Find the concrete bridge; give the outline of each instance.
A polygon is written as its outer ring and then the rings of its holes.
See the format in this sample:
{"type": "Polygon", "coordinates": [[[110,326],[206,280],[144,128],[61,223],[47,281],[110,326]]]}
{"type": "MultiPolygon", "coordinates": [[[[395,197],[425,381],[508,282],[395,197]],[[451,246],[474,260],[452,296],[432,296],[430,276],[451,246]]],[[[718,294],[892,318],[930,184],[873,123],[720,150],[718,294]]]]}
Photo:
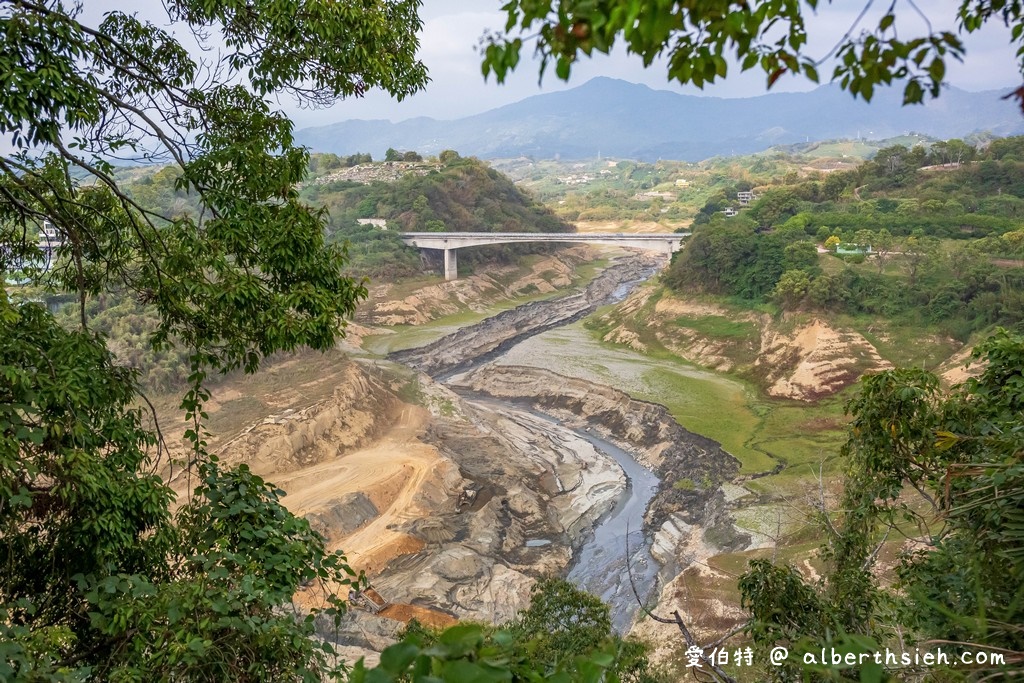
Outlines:
{"type": "Polygon", "coordinates": [[[456,249],[464,247],[499,244],[530,242],[574,243],[603,244],[660,251],[668,256],[682,248],[681,240],[690,233],[497,233],[448,232],[407,232],[400,235],[405,244],[423,249],[444,250],[445,280],[457,280],[457,264],[456,249]]]}

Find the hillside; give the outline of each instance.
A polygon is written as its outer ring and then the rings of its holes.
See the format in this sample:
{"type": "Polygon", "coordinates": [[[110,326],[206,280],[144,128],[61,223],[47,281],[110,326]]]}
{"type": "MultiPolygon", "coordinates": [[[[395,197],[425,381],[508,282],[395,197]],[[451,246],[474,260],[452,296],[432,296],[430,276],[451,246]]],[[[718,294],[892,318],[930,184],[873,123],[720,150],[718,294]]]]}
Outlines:
{"type": "Polygon", "coordinates": [[[566,91],[539,95],[474,116],[445,122],[422,117],[400,122],[352,120],[296,132],[298,142],[316,151],[342,153],[369,149],[378,159],[389,146],[434,154],[448,147],[483,158],[527,157],[581,159],[602,155],[643,160],[672,159],[695,161],[717,155],[745,154],[778,145],[841,137],[887,138],[913,131],[941,138],[962,137],[981,130],[1006,135],[1024,130],[1024,125],[1014,104],[999,99],[1005,93],[993,91],[971,93],[951,87],[941,98],[921,106],[903,107],[900,92],[881,90],[869,105],[828,84],[808,93],[784,93],[737,99],[688,96],[603,77],[566,91]]]}
{"type": "MultiPolygon", "coordinates": [[[[455,158],[445,164],[437,163],[429,168],[419,165],[392,182],[370,179],[390,172],[390,163],[362,165],[316,178],[303,188],[302,197],[309,202],[329,209],[329,238],[350,242],[350,271],[355,274],[389,278],[407,276],[422,271],[419,250],[403,246],[394,231],[517,232],[570,232],[572,227],[519,188],[507,177],[473,158],[455,158]],[[359,225],[357,219],[385,219],[391,230],[385,231],[371,225],[359,225]],[[360,183],[353,177],[367,179],[360,183]]],[[[459,254],[460,266],[488,261],[507,262],[518,255],[550,251],[545,245],[507,245],[466,250],[459,254]]]]}

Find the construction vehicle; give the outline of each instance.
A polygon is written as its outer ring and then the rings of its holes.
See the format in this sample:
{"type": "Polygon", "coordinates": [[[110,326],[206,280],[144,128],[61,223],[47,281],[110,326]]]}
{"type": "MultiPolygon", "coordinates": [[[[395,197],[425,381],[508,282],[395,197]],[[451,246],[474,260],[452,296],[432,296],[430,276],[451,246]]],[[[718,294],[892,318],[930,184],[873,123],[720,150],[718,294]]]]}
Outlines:
{"type": "Polygon", "coordinates": [[[476,500],[478,493],[476,489],[467,486],[460,494],[457,503],[457,512],[461,512],[463,507],[471,506],[476,500]]]}
{"type": "Polygon", "coordinates": [[[372,587],[367,586],[366,588],[360,591],[350,590],[349,595],[349,604],[355,607],[374,614],[378,614],[390,604],[372,587]]]}

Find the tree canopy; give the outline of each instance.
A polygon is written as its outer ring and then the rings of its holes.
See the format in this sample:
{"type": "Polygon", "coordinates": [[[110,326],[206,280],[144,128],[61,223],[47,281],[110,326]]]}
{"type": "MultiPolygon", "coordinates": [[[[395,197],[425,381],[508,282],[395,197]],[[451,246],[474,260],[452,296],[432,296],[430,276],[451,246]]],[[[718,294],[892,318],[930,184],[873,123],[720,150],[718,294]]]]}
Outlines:
{"type": "MultiPolygon", "coordinates": [[[[0,291],[0,678],[15,681],[120,680],[316,680],[339,673],[341,664],[314,634],[314,614],[296,615],[289,607],[298,588],[321,583],[324,596],[357,580],[341,555],[327,553],[322,538],[280,504],[281,492],[242,467],[228,470],[207,452],[203,425],[207,375],[239,368],[253,372],[266,355],[300,346],[331,348],[366,289],[343,273],[344,250],[324,244],[325,213],[301,204],[295,184],[306,177],[308,154],[292,142],[292,123],[271,104],[281,94],[319,105],[378,87],[401,99],[424,86],[427,72],[417,59],[418,1],[350,3],[168,0],[169,19],[187,27],[208,50],[195,57],[167,30],[123,11],[110,11],[94,26],[83,21],[79,4],[0,1],[0,132],[14,151],[0,157],[0,273],[25,272],[36,286],[74,293],[79,310],[71,330],[60,325],[43,305],[0,291]],[[188,469],[193,493],[172,512],[173,493],[156,473],[167,466],[163,437],[141,410],[136,373],[118,364],[91,323],[89,301],[105,293],[155,309],[153,345],[182,350],[189,386],[181,405],[190,421],[188,469]],[[169,161],[175,190],[189,195],[188,210],[160,213],[128,194],[115,177],[114,160],[169,161]],[[45,224],[54,231],[53,269],[47,269],[35,236],[45,224]]],[[[329,596],[321,607],[335,616],[342,606],[329,596]]]]}
{"type": "MultiPolygon", "coordinates": [[[[608,53],[620,41],[647,66],[664,57],[668,79],[700,86],[728,76],[730,59],[739,64],[740,70],[761,69],[769,87],[787,72],[819,82],[819,69],[834,57],[833,79],[855,96],[870,101],[877,86],[903,82],[905,103],[921,102],[926,94],[939,95],[949,60],[961,60],[966,52],[960,37],[952,32],[935,30],[925,16],[927,32],[923,36],[907,30],[893,2],[873,27],[860,24],[872,4],[868,1],[859,17],[827,55],[807,55],[809,13],[829,11],[820,0],[755,3],[709,0],[696,3],[654,0],[554,0],[538,1],[512,0],[503,6],[507,19],[504,29],[484,37],[483,75],[494,73],[500,83],[518,65],[525,42],[532,41],[540,62],[541,78],[552,62],[557,76],[567,80],[576,61],[595,52],[608,53]]],[[[975,32],[992,20],[1012,26],[1012,38],[1024,54],[1024,34],[1020,22],[1024,8],[1019,3],[988,0],[963,0],[956,16],[961,32],[975,32]]],[[[924,16],[911,2],[905,12],[924,16]]]]}

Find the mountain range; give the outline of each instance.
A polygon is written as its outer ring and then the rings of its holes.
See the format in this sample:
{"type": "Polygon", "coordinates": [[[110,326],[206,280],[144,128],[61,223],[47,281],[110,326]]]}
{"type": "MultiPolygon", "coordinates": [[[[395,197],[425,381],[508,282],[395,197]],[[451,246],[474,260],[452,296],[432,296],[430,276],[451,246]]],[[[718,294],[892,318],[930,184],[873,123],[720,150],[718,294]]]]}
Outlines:
{"type": "Polygon", "coordinates": [[[700,97],[659,90],[621,80],[600,77],[568,90],[538,95],[473,116],[452,120],[421,117],[398,122],[382,120],[348,120],[325,126],[298,130],[295,139],[315,151],[345,154],[368,152],[380,160],[388,147],[434,155],[446,148],[485,159],[519,157],[578,159],[603,156],[651,161],[661,158],[694,161],[718,155],[751,153],[779,145],[815,140],[861,137],[883,139],[912,132],[945,139],[987,131],[1001,136],[1024,132],[1024,119],[1015,101],[1002,100],[1002,91],[967,92],[950,86],[941,96],[922,105],[902,106],[902,92],[894,88],[879,90],[870,104],[856,99],[835,85],[825,85],[805,93],[777,93],[748,98],[700,97]]]}

